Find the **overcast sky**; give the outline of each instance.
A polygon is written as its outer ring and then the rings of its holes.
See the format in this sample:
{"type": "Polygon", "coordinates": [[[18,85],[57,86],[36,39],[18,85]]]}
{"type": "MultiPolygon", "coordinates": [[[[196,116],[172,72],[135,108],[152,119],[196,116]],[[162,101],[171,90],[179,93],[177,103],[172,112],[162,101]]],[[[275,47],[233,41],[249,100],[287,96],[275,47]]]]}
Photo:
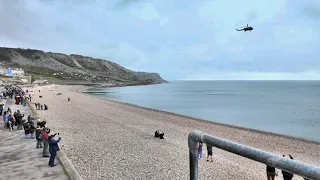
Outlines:
{"type": "Polygon", "coordinates": [[[69,54],[73,53],[110,60],[130,69],[140,71],[159,72],[166,80],[197,79],[320,79],[320,1],[314,0],[293,1],[277,0],[260,1],[254,0],[133,0],[11,0],[0,0],[0,46],[30,48],[69,54]],[[251,32],[237,32],[236,28],[246,25],[247,23],[255,29],[251,32]]]}

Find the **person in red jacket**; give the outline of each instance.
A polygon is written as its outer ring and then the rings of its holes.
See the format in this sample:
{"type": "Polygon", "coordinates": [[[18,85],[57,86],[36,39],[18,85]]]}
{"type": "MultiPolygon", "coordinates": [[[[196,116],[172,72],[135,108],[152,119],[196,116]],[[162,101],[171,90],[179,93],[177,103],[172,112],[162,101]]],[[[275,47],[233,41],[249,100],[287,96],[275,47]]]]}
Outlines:
{"type": "Polygon", "coordinates": [[[49,135],[48,134],[50,133],[50,129],[46,127],[45,126],[41,132],[41,139],[43,143],[43,157],[50,157],[49,148],[49,144],[48,139],[49,135]]]}

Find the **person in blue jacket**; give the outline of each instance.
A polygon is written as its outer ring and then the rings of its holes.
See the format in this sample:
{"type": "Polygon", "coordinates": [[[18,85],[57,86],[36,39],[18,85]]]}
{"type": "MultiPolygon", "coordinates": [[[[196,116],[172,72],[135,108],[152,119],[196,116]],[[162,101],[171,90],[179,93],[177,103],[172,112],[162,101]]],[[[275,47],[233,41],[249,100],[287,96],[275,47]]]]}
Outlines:
{"type": "Polygon", "coordinates": [[[60,149],[58,145],[58,143],[61,139],[61,137],[59,136],[59,132],[58,135],[59,137],[58,138],[56,141],[54,138],[55,134],[48,137],[49,143],[49,151],[51,155],[50,156],[49,164],[48,165],[52,167],[57,166],[54,163],[55,158],[57,154],[57,151],[61,150],[60,149]]]}

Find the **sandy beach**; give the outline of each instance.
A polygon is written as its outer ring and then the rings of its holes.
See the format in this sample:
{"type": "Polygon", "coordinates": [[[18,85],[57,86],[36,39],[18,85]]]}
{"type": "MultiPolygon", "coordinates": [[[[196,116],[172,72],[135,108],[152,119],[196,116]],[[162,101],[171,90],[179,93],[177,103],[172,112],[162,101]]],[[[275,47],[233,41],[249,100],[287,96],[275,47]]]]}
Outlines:
{"type": "MultiPolygon", "coordinates": [[[[51,129],[55,132],[60,132],[63,139],[59,145],[65,144],[67,148],[65,152],[84,179],[149,179],[189,179],[189,162],[187,138],[189,133],[193,130],[200,130],[208,134],[240,143],[280,155],[285,154],[290,154],[297,160],[314,165],[320,166],[319,143],[241,128],[238,128],[176,115],[171,113],[161,112],[113,101],[82,94],[78,92],[83,86],[62,86],[49,85],[34,88],[32,101],[49,105],[49,111],[38,110],[39,116],[47,121],[51,129]],[[159,129],[165,133],[165,140],[154,138],[154,132],[159,129]],[[55,94],[62,93],[59,97],[55,94]],[[71,101],[66,101],[69,96],[71,101]],[[40,94],[44,98],[39,98],[40,94]]],[[[204,146],[204,159],[199,161],[199,177],[204,180],[215,179],[259,180],[266,179],[266,165],[214,148],[213,153],[214,162],[206,162],[206,146],[204,146]]],[[[283,179],[280,170],[277,170],[279,175],[276,179],[283,179]]],[[[293,179],[298,180],[303,178],[295,176],[293,179]]]]}

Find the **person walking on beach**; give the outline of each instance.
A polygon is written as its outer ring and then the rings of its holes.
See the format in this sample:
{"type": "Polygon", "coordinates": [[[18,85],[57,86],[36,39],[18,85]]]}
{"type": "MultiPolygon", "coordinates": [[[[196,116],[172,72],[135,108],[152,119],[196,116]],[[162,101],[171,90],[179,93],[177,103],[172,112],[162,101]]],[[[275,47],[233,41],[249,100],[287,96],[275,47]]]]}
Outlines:
{"type": "Polygon", "coordinates": [[[206,144],[207,148],[207,153],[208,153],[207,157],[207,161],[209,161],[209,156],[211,158],[211,162],[213,162],[212,155],[212,150],[213,146],[206,144]]]}
{"type": "Polygon", "coordinates": [[[200,141],[198,149],[198,158],[201,159],[202,159],[202,147],[203,145],[200,141]]]}
{"type": "MultiPolygon", "coordinates": [[[[283,169],[282,172],[284,180],[291,180],[292,179],[294,175],[291,173],[284,171],[283,169]]],[[[293,161],[293,158],[290,154],[289,156],[291,160],[292,159],[293,161]]],[[[285,155],[282,156],[285,157],[285,155]]]]}
{"type": "Polygon", "coordinates": [[[58,134],[58,138],[57,141],[54,137],[54,135],[50,136],[49,135],[48,141],[49,139],[49,149],[50,155],[49,166],[53,167],[56,166],[54,163],[55,158],[57,154],[57,151],[61,150],[60,149],[58,145],[59,141],[60,143],[61,137],[59,136],[59,132],[58,134]]]}
{"type": "Polygon", "coordinates": [[[266,171],[267,173],[267,180],[275,180],[275,176],[277,176],[277,174],[275,168],[271,166],[267,165],[266,171]]]}
{"type": "Polygon", "coordinates": [[[48,140],[49,136],[48,134],[50,133],[50,129],[49,129],[46,127],[45,126],[41,132],[41,138],[43,145],[43,157],[49,157],[49,144],[48,140]]]}

